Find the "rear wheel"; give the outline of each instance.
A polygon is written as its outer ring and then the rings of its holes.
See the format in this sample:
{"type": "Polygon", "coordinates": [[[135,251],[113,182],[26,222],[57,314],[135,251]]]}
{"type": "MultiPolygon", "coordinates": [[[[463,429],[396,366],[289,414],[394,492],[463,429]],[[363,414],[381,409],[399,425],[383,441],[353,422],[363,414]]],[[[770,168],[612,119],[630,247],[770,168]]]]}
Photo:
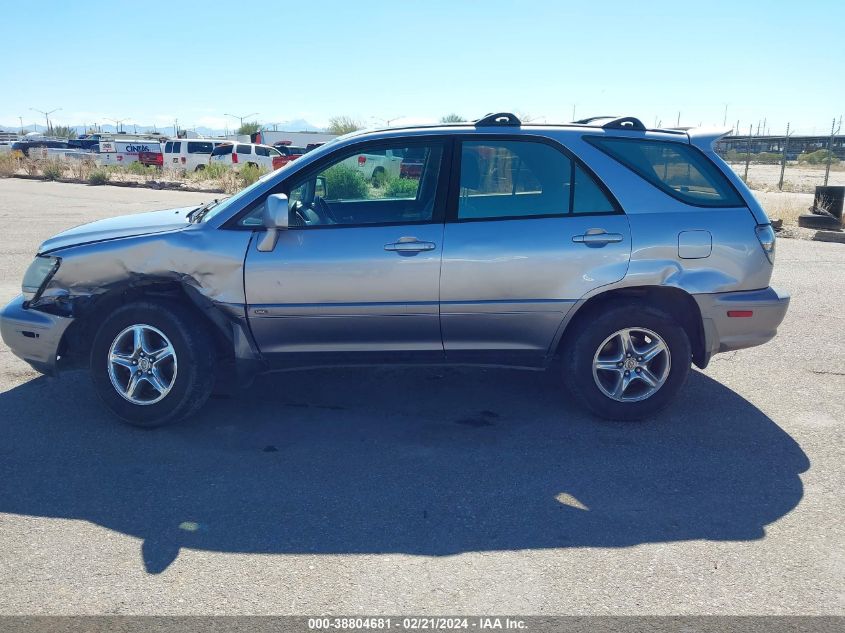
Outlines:
{"type": "Polygon", "coordinates": [[[385,169],[382,167],[377,167],[373,172],[371,180],[374,187],[380,187],[385,183],[387,179],[387,175],[385,169]]]}
{"type": "Polygon", "coordinates": [[[90,365],[93,383],[98,394],[109,409],[128,423],[144,427],[155,427],[175,422],[188,416],[204,404],[214,386],[214,358],[212,342],[204,324],[196,322],[197,318],[183,306],[173,303],[140,301],[122,306],[104,321],[96,334],[92,348],[90,365]]]}
{"type": "Polygon", "coordinates": [[[691,348],[685,330],[669,315],[657,309],[638,303],[626,303],[607,310],[589,319],[582,319],[568,335],[569,344],[565,352],[565,380],[571,391],[595,414],[606,419],[633,420],[646,418],[666,406],[674,397],[685,381],[691,365],[691,348]]]}

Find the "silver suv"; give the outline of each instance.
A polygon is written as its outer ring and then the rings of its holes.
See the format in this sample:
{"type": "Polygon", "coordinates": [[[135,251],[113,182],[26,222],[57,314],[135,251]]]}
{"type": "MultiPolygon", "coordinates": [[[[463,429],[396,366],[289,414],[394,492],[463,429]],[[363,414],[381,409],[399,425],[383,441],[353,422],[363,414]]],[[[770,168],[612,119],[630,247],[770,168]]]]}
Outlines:
{"type": "Polygon", "coordinates": [[[543,369],[562,358],[561,382],[596,415],[614,419],[643,419],[665,406],[682,386],[693,362],[703,369],[713,354],[770,341],[787,310],[789,296],[770,287],[776,238],[764,211],[740,179],[713,152],[712,145],[726,130],[649,130],[635,117],[589,119],[566,125],[524,125],[512,114],[500,113],[466,124],[381,130],[340,137],[229,198],[192,209],[175,209],[99,221],[63,232],[42,244],[23,281],[23,293],[5,308],[0,319],[1,336],[13,352],[47,375],[66,367],[89,367],[98,394],[115,414],[135,425],[157,426],[183,418],[199,409],[213,391],[247,383],[258,372],[354,363],[457,363],[543,369]],[[360,167],[386,156],[403,157],[396,169],[375,181],[360,167]]]}

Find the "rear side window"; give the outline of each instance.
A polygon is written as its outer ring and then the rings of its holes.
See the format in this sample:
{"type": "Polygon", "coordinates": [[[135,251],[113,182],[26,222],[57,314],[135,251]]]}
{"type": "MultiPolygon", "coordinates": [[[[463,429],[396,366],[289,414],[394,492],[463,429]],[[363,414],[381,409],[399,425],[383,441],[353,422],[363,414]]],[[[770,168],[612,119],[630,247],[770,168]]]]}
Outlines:
{"type": "MultiPolygon", "coordinates": [[[[462,143],[461,160],[460,191],[457,216],[458,220],[562,216],[572,213],[615,213],[615,208],[592,177],[560,150],[548,144],[533,141],[495,140],[491,141],[467,141],[462,143]]],[[[406,156],[407,166],[417,157],[406,156]]]]}
{"type": "Polygon", "coordinates": [[[587,141],[630,169],[649,182],[674,198],[691,205],[707,207],[726,207],[745,206],[743,202],[722,172],[701,152],[692,146],[673,142],[620,138],[607,138],[585,137],[587,141]]]}
{"type": "Polygon", "coordinates": [[[241,154],[252,154],[252,149],[250,145],[237,145],[237,148],[236,153],[241,154]]]}
{"type": "Polygon", "coordinates": [[[219,145],[214,148],[211,155],[213,156],[228,155],[232,153],[233,145],[229,144],[219,145]]]}
{"type": "Polygon", "coordinates": [[[187,149],[188,153],[211,154],[214,145],[210,142],[201,142],[189,141],[187,145],[187,149]]]}

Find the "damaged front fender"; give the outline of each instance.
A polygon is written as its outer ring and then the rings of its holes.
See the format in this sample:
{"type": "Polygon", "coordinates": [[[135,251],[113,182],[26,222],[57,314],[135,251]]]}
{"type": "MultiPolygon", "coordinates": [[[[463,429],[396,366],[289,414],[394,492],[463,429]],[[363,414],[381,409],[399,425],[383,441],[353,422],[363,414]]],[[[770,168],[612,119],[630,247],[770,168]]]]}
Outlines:
{"type": "MultiPolygon", "coordinates": [[[[84,323],[92,316],[102,316],[110,301],[124,301],[140,294],[177,291],[208,319],[222,337],[238,364],[252,366],[260,361],[260,355],[251,335],[246,318],[243,276],[244,260],[253,232],[215,229],[204,225],[191,225],[181,230],[129,237],[68,247],[54,252],[63,259],[60,268],[49,282],[33,308],[70,317],[84,323]]],[[[239,374],[252,374],[255,368],[238,367],[239,374]]],[[[84,339],[80,331],[75,334],[84,339]]]]}

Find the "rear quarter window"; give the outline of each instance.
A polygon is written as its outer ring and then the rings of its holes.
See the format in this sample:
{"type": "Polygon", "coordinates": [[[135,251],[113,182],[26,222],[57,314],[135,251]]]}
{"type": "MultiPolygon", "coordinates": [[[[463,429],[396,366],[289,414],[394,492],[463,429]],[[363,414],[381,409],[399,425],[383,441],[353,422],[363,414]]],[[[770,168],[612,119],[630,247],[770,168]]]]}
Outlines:
{"type": "Polygon", "coordinates": [[[584,137],[587,141],[669,195],[687,204],[704,207],[730,207],[745,206],[744,202],[719,168],[711,162],[709,158],[695,147],[675,142],[641,139],[598,137],[584,137]]]}
{"type": "Polygon", "coordinates": [[[199,142],[193,141],[187,143],[187,149],[188,153],[210,154],[213,149],[213,144],[210,142],[199,142]]]}

